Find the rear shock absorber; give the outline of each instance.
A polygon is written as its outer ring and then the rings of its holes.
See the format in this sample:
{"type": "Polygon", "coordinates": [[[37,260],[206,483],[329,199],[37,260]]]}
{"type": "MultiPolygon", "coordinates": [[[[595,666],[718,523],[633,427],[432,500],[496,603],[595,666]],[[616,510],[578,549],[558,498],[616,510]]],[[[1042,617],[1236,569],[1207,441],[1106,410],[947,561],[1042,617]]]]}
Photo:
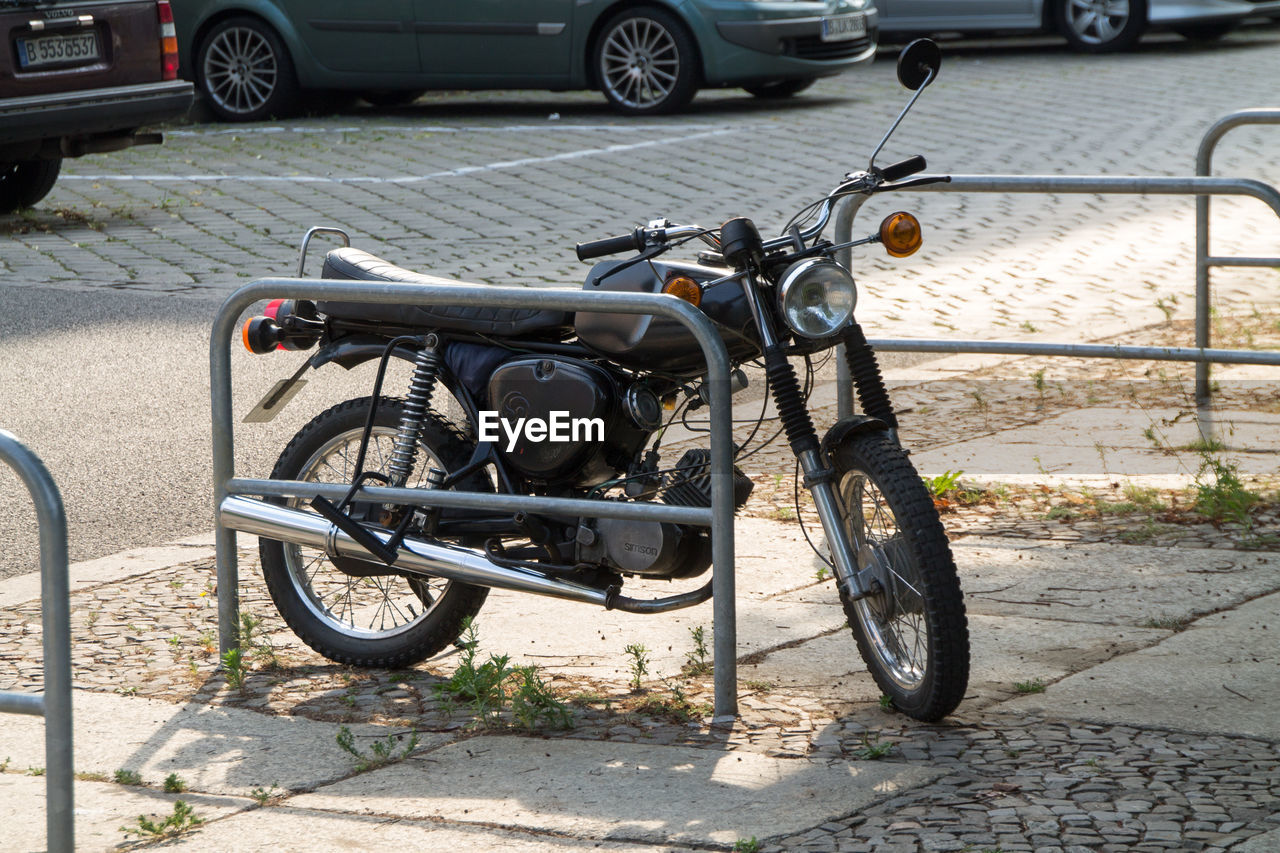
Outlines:
{"type": "Polygon", "coordinates": [[[847,366],[857,392],[862,410],[865,414],[883,421],[892,430],[897,431],[898,422],[882,377],[874,351],[868,342],[859,324],[853,323],[846,328],[843,337],[847,366]]]}
{"type": "Polygon", "coordinates": [[[414,370],[405,402],[404,411],[395,439],[388,469],[391,487],[403,487],[413,470],[427,412],[430,406],[442,359],[439,352],[439,340],[433,333],[423,338],[423,345],[416,356],[414,370]]]}

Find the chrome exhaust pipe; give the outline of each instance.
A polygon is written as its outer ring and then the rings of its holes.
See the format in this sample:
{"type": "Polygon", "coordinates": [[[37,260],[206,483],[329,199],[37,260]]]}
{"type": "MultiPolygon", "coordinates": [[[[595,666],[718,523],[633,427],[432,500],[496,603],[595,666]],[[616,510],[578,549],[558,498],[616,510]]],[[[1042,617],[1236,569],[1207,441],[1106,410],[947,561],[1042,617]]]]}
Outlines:
{"type": "MultiPolygon", "coordinates": [[[[500,566],[478,553],[458,547],[405,538],[392,567],[411,574],[423,574],[480,586],[524,592],[603,606],[609,606],[609,593],[523,569],[500,566]]],[[[232,495],[225,498],[220,507],[219,520],[224,527],[274,540],[316,548],[332,555],[375,561],[370,553],[320,515],[266,502],[232,495]]],[[[388,532],[370,527],[370,532],[384,542],[391,538],[388,532]]]]}

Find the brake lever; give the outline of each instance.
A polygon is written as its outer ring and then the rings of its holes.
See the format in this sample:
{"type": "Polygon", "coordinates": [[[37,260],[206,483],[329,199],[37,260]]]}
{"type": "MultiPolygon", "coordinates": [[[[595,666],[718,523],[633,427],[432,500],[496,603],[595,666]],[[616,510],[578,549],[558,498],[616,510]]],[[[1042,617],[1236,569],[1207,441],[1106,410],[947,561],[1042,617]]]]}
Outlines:
{"type": "Polygon", "coordinates": [[[652,260],[668,250],[669,245],[664,243],[647,247],[634,257],[622,263],[592,280],[591,285],[596,288],[607,278],[638,264],[652,260]]]}

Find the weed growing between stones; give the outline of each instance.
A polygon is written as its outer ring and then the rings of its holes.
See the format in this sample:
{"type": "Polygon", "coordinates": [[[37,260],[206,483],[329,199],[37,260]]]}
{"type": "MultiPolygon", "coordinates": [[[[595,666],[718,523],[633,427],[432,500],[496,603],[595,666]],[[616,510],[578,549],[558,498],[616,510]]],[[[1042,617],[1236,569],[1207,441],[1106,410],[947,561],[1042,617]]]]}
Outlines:
{"type": "Polygon", "coordinates": [[[404,759],[418,746],[419,738],[416,732],[412,733],[407,743],[398,751],[400,739],[404,736],[387,735],[385,739],[375,740],[371,745],[372,754],[366,755],[355,745],[354,736],[348,726],[342,726],[336,736],[336,742],[341,748],[355,759],[357,772],[363,772],[381,767],[404,759]]]}
{"type": "Polygon", "coordinates": [[[630,670],[632,675],[630,684],[633,692],[640,692],[643,677],[648,674],[648,651],[643,644],[630,644],[625,647],[624,652],[631,657],[630,670]]]}
{"type": "Polygon", "coordinates": [[[114,773],[112,779],[115,783],[128,786],[143,786],[145,783],[140,773],[134,770],[128,769],[117,769],[114,773]]]}
{"type": "Polygon", "coordinates": [[[179,799],[174,805],[174,811],[157,824],[142,814],[138,817],[136,826],[123,826],[119,829],[126,834],[133,834],[143,838],[166,839],[182,834],[204,823],[204,819],[195,815],[193,807],[179,799]]]}
{"type": "Polygon", "coordinates": [[[1039,678],[1023,682],[1018,682],[1014,684],[1015,691],[1020,694],[1037,694],[1045,692],[1046,686],[1043,680],[1039,678]]]}
{"type": "Polygon", "coordinates": [[[542,678],[536,666],[512,666],[508,655],[489,655],[488,659],[480,663],[478,633],[473,621],[467,619],[460,642],[461,654],[458,667],[448,681],[436,687],[437,698],[448,708],[459,702],[465,703],[480,726],[500,725],[504,711],[510,706],[513,724],[518,728],[531,729],[546,727],[567,728],[572,725],[572,715],[568,707],[542,678]]]}
{"type": "Polygon", "coordinates": [[[694,645],[694,649],[687,655],[685,664],[682,669],[682,673],[687,676],[697,676],[710,674],[713,669],[706,640],[706,632],[704,626],[700,625],[689,628],[694,645]]]}
{"type": "Polygon", "coordinates": [[[181,793],[187,790],[187,783],[175,773],[171,773],[165,779],[162,785],[163,791],[167,793],[181,793]]]}

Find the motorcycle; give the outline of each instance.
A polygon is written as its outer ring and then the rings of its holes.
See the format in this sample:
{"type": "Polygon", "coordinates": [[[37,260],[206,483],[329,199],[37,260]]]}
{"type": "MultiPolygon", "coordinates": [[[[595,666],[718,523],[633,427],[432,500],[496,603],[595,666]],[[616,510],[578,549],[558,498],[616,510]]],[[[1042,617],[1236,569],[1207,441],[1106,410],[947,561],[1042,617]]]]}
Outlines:
{"type": "MultiPolygon", "coordinates": [[[[431,508],[354,499],[363,485],[611,501],[649,501],[675,506],[711,507],[710,450],[691,448],[672,464],[660,453],[666,427],[707,402],[703,356],[691,333],[675,321],[646,315],[293,300],[274,302],[242,328],[250,352],[317,350],[257,411],[281,407],[302,373],[333,362],[347,368],[379,360],[372,395],[341,403],[316,416],[285,446],[271,479],[342,484],[345,498],[231,499],[223,523],[260,535],[261,566],[275,606],[297,636],[324,657],[348,665],[407,667],[454,644],[493,586],[552,595],[636,613],[662,612],[708,600],[712,585],[667,598],[639,600],[621,594],[627,579],[685,580],[704,574],[712,563],[709,530],[667,521],[625,520],[558,511],[505,513],[481,506],[431,508]],[[402,399],[381,394],[391,358],[412,364],[410,384],[402,399]],[[432,398],[443,384],[463,413],[449,420],[432,398]]],[[[713,321],[735,366],[758,365],[821,522],[837,591],[861,655],[881,690],[899,710],[919,720],[938,720],[956,709],[968,684],[969,648],[964,602],[948,541],[931,497],[898,440],[896,417],[873,351],[855,318],[856,288],[852,274],[835,259],[840,251],[877,242],[897,258],[913,254],[922,242],[919,222],[910,213],[892,213],[871,236],[837,245],[821,236],[838,201],[905,186],[926,164],[919,155],[880,169],[874,159],[940,68],[937,45],[919,39],[899,56],[898,79],[915,92],[863,170],[849,173],[829,195],[802,210],[776,239],[764,240],[750,219],[734,217],[715,229],[656,220],[625,235],[578,244],[580,261],[629,252],[629,259],[600,261],[589,270],[585,290],[666,293],[692,304],[713,321]],[[841,344],[862,410],[818,436],[807,407],[815,356],[841,344]],[[696,239],[706,245],[694,261],[659,259],[696,239]],[[803,388],[792,359],[805,361],[808,379],[803,388]]],[[[441,283],[347,246],[327,253],[321,277],[359,281],[441,283]]],[[[734,508],[745,504],[753,483],[734,467],[734,508]]],[[[741,460],[759,428],[734,453],[741,460]]],[[[735,369],[735,386],[745,385],[746,373],[735,369]]]]}

